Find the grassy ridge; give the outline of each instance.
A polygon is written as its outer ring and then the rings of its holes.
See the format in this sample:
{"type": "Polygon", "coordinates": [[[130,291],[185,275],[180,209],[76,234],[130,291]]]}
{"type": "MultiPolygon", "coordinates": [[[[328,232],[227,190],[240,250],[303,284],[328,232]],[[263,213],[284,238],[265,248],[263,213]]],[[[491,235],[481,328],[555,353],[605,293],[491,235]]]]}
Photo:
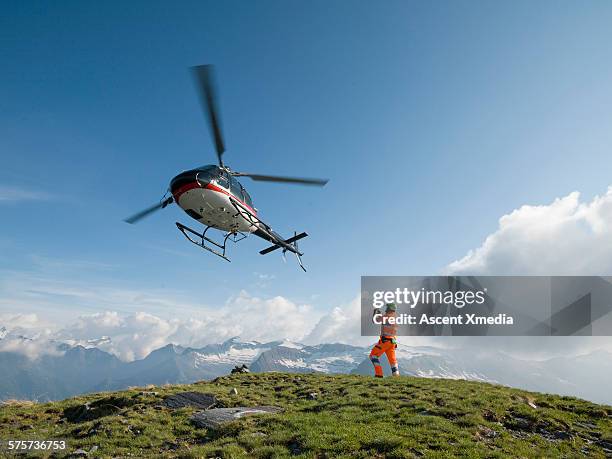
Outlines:
{"type": "MultiPolygon", "coordinates": [[[[608,447],[612,447],[612,408],[573,398],[533,393],[477,382],[402,377],[382,380],[360,376],[344,375],[334,376],[269,373],[265,374],[239,374],[190,385],[128,390],[123,392],[94,394],[46,404],[14,403],[0,407],[0,439],[67,439],[72,452],[79,448],[92,452],[89,457],[246,457],[387,457],[575,457],[579,456],[606,457],[608,447]],[[215,394],[223,406],[275,405],[285,408],[282,414],[243,418],[215,431],[193,427],[189,419],[195,410],[190,408],[174,410],[159,405],[165,396],[182,391],[197,391],[215,394]],[[63,418],[65,410],[86,402],[105,400],[118,410],[111,414],[83,422],[70,422],[63,418]],[[239,390],[237,395],[230,395],[231,388],[239,390]]],[[[66,457],[67,452],[51,457],[66,457]]]]}

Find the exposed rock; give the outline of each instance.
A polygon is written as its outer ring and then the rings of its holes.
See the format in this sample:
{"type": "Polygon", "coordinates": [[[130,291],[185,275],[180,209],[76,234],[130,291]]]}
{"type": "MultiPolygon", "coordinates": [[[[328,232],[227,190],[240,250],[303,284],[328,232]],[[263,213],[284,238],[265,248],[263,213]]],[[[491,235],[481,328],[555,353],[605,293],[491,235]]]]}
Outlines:
{"type": "Polygon", "coordinates": [[[158,392],[152,391],[142,391],[138,394],[141,396],[145,396],[154,397],[158,395],[158,392]]]}
{"type": "Polygon", "coordinates": [[[231,374],[244,373],[249,373],[250,371],[246,365],[246,364],[241,365],[243,366],[236,366],[231,370],[231,374]]]}
{"type": "Polygon", "coordinates": [[[235,388],[232,388],[229,392],[230,395],[236,395],[238,394],[238,390],[234,387],[235,388]]]}
{"type": "Polygon", "coordinates": [[[316,400],[318,397],[318,393],[314,392],[307,394],[307,399],[310,400],[316,400]]]}
{"type": "Polygon", "coordinates": [[[554,438],[560,440],[567,440],[573,438],[571,434],[572,433],[561,431],[557,431],[553,433],[554,438]]]}
{"type": "Polygon", "coordinates": [[[168,397],[164,400],[163,405],[169,408],[176,409],[187,407],[193,407],[201,409],[208,409],[217,405],[217,399],[213,394],[209,394],[197,392],[181,392],[168,397]]]}
{"type": "Polygon", "coordinates": [[[587,435],[593,438],[598,439],[601,437],[602,433],[597,431],[592,430],[587,432],[587,435]]]}
{"type": "Polygon", "coordinates": [[[566,440],[570,440],[574,438],[574,436],[571,431],[566,431],[560,430],[552,431],[547,429],[540,426],[535,429],[534,431],[545,439],[552,442],[566,440]]]}
{"type": "Polygon", "coordinates": [[[612,442],[601,440],[599,440],[593,443],[601,447],[607,452],[612,452],[612,442]]]}
{"type": "Polygon", "coordinates": [[[598,427],[594,424],[589,422],[576,422],[573,424],[583,428],[594,429],[598,427]]]}
{"type": "Polygon", "coordinates": [[[226,423],[239,419],[245,416],[255,415],[272,414],[283,411],[281,408],[272,406],[256,406],[253,407],[217,408],[199,412],[195,414],[191,417],[191,420],[195,426],[202,428],[215,429],[226,423]]]}
{"type": "Polygon", "coordinates": [[[82,449],[78,449],[71,453],[69,457],[75,458],[82,457],[86,457],[88,454],[88,452],[82,449]]]}
{"type": "Polygon", "coordinates": [[[129,398],[113,396],[79,405],[68,407],[64,410],[63,415],[67,420],[68,422],[77,423],[89,421],[117,413],[123,408],[133,405],[135,401],[129,398]]]}

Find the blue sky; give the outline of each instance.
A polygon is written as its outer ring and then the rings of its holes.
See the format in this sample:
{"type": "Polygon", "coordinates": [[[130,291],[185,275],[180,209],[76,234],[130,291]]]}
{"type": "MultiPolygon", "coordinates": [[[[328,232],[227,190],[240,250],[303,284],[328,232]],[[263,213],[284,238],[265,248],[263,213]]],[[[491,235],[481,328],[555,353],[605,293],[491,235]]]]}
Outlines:
{"type": "Polygon", "coordinates": [[[105,302],[85,302],[65,291],[52,291],[47,283],[183,298],[194,308],[180,311],[156,304],[159,315],[198,315],[198,304],[214,306],[243,290],[262,298],[279,295],[323,311],[356,297],[361,275],[435,274],[476,247],[497,228],[499,217],[524,204],[544,204],[577,189],[588,198],[603,192],[610,183],[612,131],[612,4],[604,2],[382,2],[181,2],[63,2],[11,2],[0,19],[0,57],[4,65],[0,78],[0,213],[0,262],[2,309],[35,310],[41,296],[54,296],[57,308],[46,312],[67,317],[106,308],[105,302]],[[226,161],[233,169],[272,174],[329,177],[328,187],[317,189],[244,181],[264,219],[282,234],[305,230],[311,235],[301,244],[308,273],[303,274],[289,256],[285,265],[278,254],[262,257],[256,252],[267,245],[255,237],[230,248],[231,263],[225,263],[186,243],[173,224],[190,220],[175,205],[132,227],[121,219],[160,199],[172,177],[182,170],[214,162],[214,151],[187,68],[202,63],[215,63],[227,149],[226,161]],[[10,303],[15,289],[30,287],[24,301],[10,303]]]}

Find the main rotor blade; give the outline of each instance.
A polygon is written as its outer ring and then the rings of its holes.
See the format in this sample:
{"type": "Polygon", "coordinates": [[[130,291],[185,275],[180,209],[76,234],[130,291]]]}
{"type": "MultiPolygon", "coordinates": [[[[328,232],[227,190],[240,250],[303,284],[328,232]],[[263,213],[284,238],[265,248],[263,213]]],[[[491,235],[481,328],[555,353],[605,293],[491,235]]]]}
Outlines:
{"type": "Polygon", "coordinates": [[[218,158],[219,165],[223,166],[222,156],[225,150],[224,142],[220,124],[219,111],[217,101],[216,92],[214,87],[213,78],[214,67],[211,65],[199,65],[191,68],[195,83],[200,97],[200,101],[208,122],[211,133],[213,137],[218,158]]]}
{"type": "Polygon", "coordinates": [[[306,178],[301,178],[278,176],[244,173],[236,172],[231,175],[242,177],[248,177],[256,181],[263,181],[272,182],[287,183],[308,185],[319,186],[323,186],[328,183],[328,179],[306,178]]]}
{"type": "Polygon", "coordinates": [[[132,224],[136,223],[142,219],[159,210],[166,207],[169,204],[173,202],[173,198],[169,196],[169,198],[161,202],[147,208],[123,220],[127,223],[132,224]]]}

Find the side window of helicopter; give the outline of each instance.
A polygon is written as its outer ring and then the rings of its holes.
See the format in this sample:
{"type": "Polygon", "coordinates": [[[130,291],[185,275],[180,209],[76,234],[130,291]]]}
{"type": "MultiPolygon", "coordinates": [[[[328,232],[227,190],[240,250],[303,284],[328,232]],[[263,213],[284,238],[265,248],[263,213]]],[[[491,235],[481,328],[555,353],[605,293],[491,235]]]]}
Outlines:
{"type": "Polygon", "coordinates": [[[231,188],[230,187],[229,180],[229,176],[227,172],[225,171],[221,171],[221,172],[217,179],[219,185],[227,189],[231,188]]]}
{"type": "Polygon", "coordinates": [[[247,191],[243,188],[242,191],[244,198],[245,203],[250,207],[253,207],[252,201],[250,196],[247,191]]]}
{"type": "Polygon", "coordinates": [[[243,200],[242,193],[242,188],[239,182],[233,177],[230,178],[231,188],[231,193],[240,200],[242,201],[243,200]]]}

